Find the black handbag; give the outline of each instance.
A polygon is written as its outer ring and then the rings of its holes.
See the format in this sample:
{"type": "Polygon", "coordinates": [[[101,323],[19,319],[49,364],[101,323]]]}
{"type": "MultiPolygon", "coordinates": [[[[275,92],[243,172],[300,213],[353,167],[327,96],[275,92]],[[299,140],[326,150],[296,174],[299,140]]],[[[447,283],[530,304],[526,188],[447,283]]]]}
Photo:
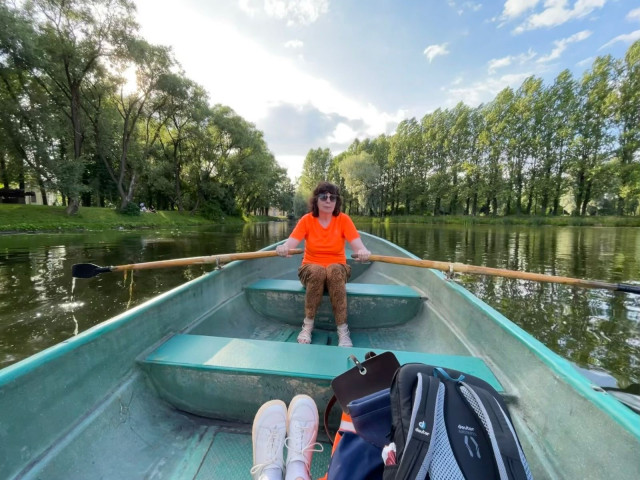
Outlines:
{"type": "Polygon", "coordinates": [[[332,380],[331,384],[334,394],[328,403],[324,413],[324,427],[329,439],[333,444],[333,437],[330,433],[328,425],[329,413],[337,401],[345,413],[349,413],[349,404],[353,401],[380,391],[390,388],[395,372],[401,366],[392,352],[385,352],[378,355],[373,352],[368,352],[365,356],[365,361],[361,362],[353,355],[348,356],[354,362],[355,366],[332,380]]]}

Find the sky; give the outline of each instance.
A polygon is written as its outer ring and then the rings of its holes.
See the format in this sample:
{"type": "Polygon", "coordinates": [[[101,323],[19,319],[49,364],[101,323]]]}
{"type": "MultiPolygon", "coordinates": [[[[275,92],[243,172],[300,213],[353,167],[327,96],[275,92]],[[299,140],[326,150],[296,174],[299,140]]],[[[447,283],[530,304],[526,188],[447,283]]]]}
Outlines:
{"type": "Polygon", "coordinates": [[[170,46],[187,76],[207,89],[211,104],[226,104],[264,133],[266,144],[293,181],[300,176],[304,159],[310,149],[329,148],[335,156],[346,149],[354,140],[393,134],[398,123],[407,118],[420,118],[438,108],[451,108],[461,101],[472,107],[492,100],[504,87],[518,88],[527,76],[541,77],[548,86],[563,69],[569,69],[578,79],[597,56],[608,55],[621,59],[633,41],[640,39],[640,0],[181,0],[135,0],[142,36],[152,43],[170,46]]]}

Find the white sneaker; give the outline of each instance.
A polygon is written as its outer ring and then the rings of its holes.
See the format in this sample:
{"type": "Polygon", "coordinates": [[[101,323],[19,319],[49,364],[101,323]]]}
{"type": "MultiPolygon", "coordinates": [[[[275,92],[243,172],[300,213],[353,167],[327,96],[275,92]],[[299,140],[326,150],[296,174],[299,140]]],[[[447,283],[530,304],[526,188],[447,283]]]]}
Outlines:
{"type": "Polygon", "coordinates": [[[297,338],[297,342],[301,344],[311,344],[311,336],[314,326],[314,320],[309,320],[305,318],[303,321],[302,329],[297,338]]]}
{"type": "Polygon", "coordinates": [[[339,338],[338,346],[343,347],[352,347],[353,345],[350,337],[350,333],[347,324],[337,326],[338,340],[339,338]]]}
{"type": "Polygon", "coordinates": [[[266,470],[272,469],[280,471],[278,478],[282,478],[284,466],[283,451],[287,428],[287,411],[285,403],[280,400],[272,400],[262,405],[256,414],[253,424],[252,432],[253,454],[253,466],[250,471],[255,480],[261,479],[266,470]]]}
{"type": "Polygon", "coordinates": [[[287,417],[288,432],[285,444],[287,448],[287,457],[286,464],[288,469],[291,462],[301,461],[304,465],[307,476],[310,476],[310,468],[312,456],[314,452],[323,452],[323,446],[316,442],[319,421],[318,410],[316,405],[313,399],[307,395],[302,394],[294,397],[289,406],[287,417]]]}

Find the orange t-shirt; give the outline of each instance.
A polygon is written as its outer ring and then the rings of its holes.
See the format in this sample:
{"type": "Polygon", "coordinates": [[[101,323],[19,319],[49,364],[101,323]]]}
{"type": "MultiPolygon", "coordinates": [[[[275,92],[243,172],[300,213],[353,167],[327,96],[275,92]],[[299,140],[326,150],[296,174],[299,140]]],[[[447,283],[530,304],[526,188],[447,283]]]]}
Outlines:
{"type": "Polygon", "coordinates": [[[316,264],[326,266],[336,263],[341,264],[346,264],[345,245],[345,240],[350,242],[360,237],[352,221],[348,215],[341,213],[337,216],[332,216],[330,224],[327,228],[322,227],[317,217],[313,217],[310,212],[301,218],[291,234],[296,240],[305,240],[305,248],[302,264],[316,264]]]}

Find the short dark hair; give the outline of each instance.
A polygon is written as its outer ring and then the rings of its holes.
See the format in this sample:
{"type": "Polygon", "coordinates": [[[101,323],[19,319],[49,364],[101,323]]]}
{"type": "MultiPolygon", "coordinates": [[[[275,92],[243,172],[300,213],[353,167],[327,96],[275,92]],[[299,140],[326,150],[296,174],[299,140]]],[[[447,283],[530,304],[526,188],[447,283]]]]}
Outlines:
{"type": "Polygon", "coordinates": [[[312,196],[309,201],[309,209],[314,217],[319,217],[319,211],[317,203],[318,201],[318,196],[323,193],[328,193],[333,194],[337,196],[336,203],[334,209],[332,213],[333,216],[338,216],[341,210],[341,199],[339,187],[329,182],[323,181],[318,184],[314,190],[312,196]]]}

